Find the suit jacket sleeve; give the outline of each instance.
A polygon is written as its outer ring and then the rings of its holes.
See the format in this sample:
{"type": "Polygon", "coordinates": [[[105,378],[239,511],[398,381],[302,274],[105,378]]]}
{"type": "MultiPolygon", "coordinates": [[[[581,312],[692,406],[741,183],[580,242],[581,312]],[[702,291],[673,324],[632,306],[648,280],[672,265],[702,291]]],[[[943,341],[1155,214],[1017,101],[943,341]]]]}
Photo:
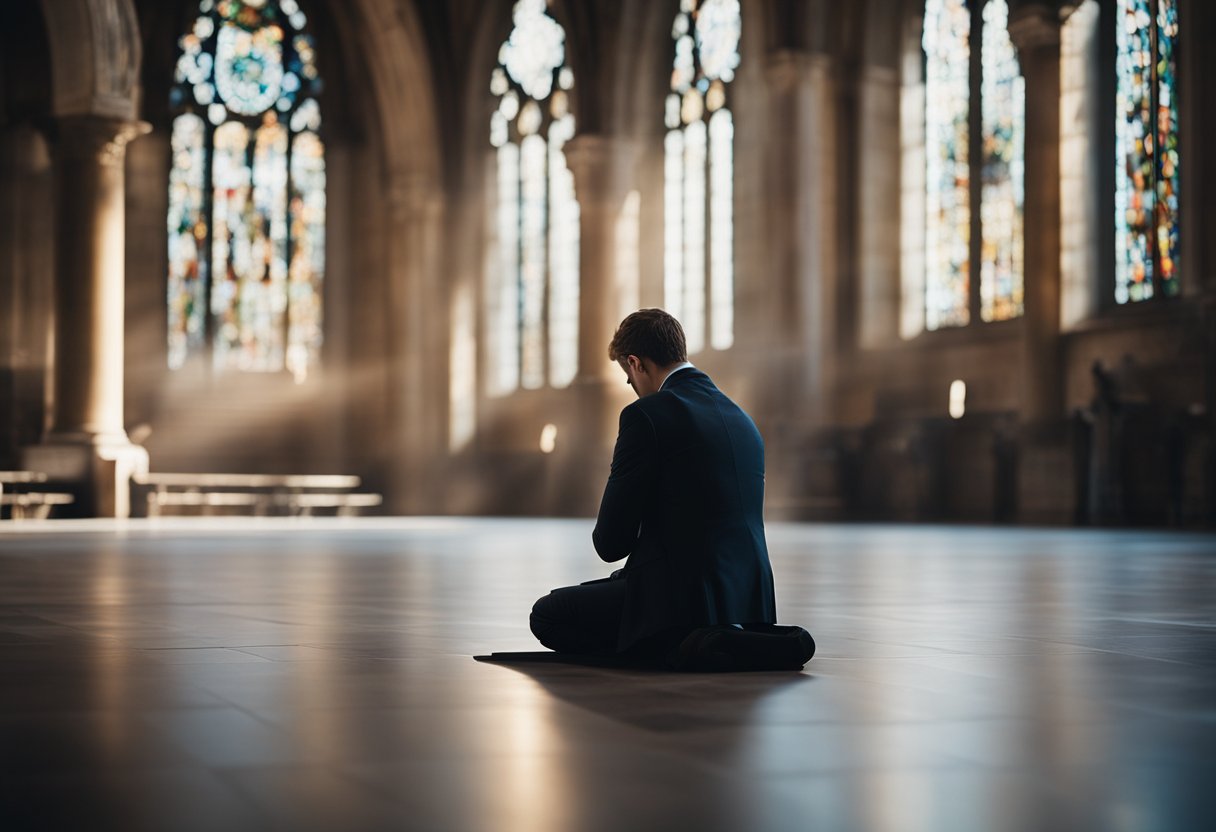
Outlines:
{"type": "Polygon", "coordinates": [[[635,404],[625,408],[622,413],[608,481],[603,495],[593,536],[594,546],[601,559],[607,562],[614,562],[628,556],[637,544],[644,509],[652,503],[656,477],[657,439],[649,417],[635,404]]]}

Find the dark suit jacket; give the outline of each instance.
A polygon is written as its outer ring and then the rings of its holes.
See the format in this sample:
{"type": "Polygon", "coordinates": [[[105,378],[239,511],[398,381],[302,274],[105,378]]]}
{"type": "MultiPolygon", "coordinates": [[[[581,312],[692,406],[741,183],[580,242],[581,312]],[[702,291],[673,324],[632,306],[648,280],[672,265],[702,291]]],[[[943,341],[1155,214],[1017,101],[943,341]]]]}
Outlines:
{"type": "Polygon", "coordinates": [[[775,597],[763,526],[764,455],[762,438],[750,417],[718,389],[706,374],[692,367],[671,374],[659,392],[639,399],[623,409],[610,472],[592,539],[601,559],[611,562],[630,556],[624,572],[626,595],[618,646],[623,650],[637,640],[671,627],[720,624],[775,623],[775,597]]]}

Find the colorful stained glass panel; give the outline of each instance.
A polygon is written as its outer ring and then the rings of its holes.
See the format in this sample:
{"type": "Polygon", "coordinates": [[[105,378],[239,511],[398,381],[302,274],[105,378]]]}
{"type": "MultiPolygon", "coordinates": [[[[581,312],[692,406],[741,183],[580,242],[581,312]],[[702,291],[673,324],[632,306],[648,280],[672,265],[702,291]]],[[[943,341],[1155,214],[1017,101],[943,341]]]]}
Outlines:
{"type": "Polygon", "coordinates": [[[211,310],[216,326],[214,349],[216,366],[239,366],[240,344],[240,311],[241,287],[247,283],[252,267],[250,221],[252,213],[250,205],[252,173],[248,160],[249,130],[242,124],[231,120],[214,131],[212,190],[213,233],[212,238],[212,272],[214,279],[211,295],[211,310]]]}
{"type": "Polygon", "coordinates": [[[168,361],[171,368],[183,366],[190,351],[203,345],[205,333],[207,258],[203,254],[207,237],[208,221],[204,203],[206,183],[205,123],[197,115],[186,113],[174,119],[171,140],[172,165],[169,177],[169,208],[167,220],[168,244],[168,361]]]}
{"type": "Polygon", "coordinates": [[[1004,0],[988,0],[983,9],[981,109],[982,160],[980,306],[983,321],[1005,320],[1021,315],[1023,308],[1024,107],[1025,85],[1007,28],[1008,9],[1004,0]]]}
{"type": "Polygon", "coordinates": [[[1151,0],[1118,0],[1116,21],[1116,158],[1117,162],[1115,200],[1116,216],[1116,301],[1122,303],[1152,298],[1154,290],[1154,269],[1152,241],[1155,189],[1152,117],[1152,33],[1151,0]]]}
{"type": "Polygon", "coordinates": [[[220,29],[216,48],[215,67],[217,88],[226,105],[232,112],[244,115],[256,115],[273,106],[280,95],[284,78],[281,41],[282,29],[277,26],[264,26],[252,32],[231,23],[224,23],[220,29]]]}
{"type": "Polygon", "coordinates": [[[1118,0],[1116,7],[1116,42],[1115,301],[1121,303],[1144,301],[1157,295],[1176,296],[1179,292],[1179,197],[1180,171],[1176,48],[1178,36],[1177,0],[1118,0]]]}
{"type": "Polygon", "coordinates": [[[924,20],[926,164],[926,327],[930,330],[969,323],[970,224],[971,220],[970,197],[969,120],[970,12],[964,0],[927,0],[924,20]]]}
{"type": "Polygon", "coordinates": [[[1155,146],[1158,150],[1155,212],[1159,274],[1165,296],[1176,296],[1180,290],[1177,267],[1179,258],[1179,206],[1178,199],[1180,179],[1178,137],[1179,123],[1176,75],[1177,71],[1176,52],[1179,29],[1178,25],[1177,0],[1158,0],[1157,24],[1156,83],[1157,99],[1156,139],[1155,146]]]}
{"type": "Polygon", "coordinates": [[[168,305],[170,367],[182,366],[191,351],[206,348],[208,328],[213,360],[216,367],[258,371],[288,370],[300,381],[319,360],[325,241],[325,168],[318,95],[322,90],[312,38],[302,30],[307,21],[296,0],[200,0],[197,18],[182,38],[169,103],[179,114],[174,122],[173,167],[170,177],[168,305]]]}

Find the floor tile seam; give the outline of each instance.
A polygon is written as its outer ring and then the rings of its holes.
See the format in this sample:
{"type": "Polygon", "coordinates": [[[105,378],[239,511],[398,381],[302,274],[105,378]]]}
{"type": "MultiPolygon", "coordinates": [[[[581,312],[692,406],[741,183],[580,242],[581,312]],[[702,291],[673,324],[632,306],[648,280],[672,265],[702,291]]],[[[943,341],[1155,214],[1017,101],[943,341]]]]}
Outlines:
{"type": "Polygon", "coordinates": [[[234,652],[244,652],[241,647],[234,646],[226,644],[216,644],[212,645],[171,646],[157,647],[144,647],[132,648],[144,652],[149,653],[212,650],[222,650],[234,652]]]}
{"type": "Polygon", "coordinates": [[[1181,627],[1189,629],[1216,630],[1216,622],[1210,623],[1196,623],[1192,622],[1134,616],[1120,615],[1118,616],[1103,616],[1098,618],[1086,619],[1091,622],[1097,622],[1106,621],[1126,623],[1130,622],[1148,624],[1159,626],[1181,627]]]}
{"type": "Polygon", "coordinates": [[[1102,649],[1098,648],[1087,652],[1089,653],[1111,655],[1128,657],[1184,666],[1202,666],[1189,662],[1155,656],[1149,656],[1132,653],[1120,650],[1102,649]]]}
{"type": "Polygon", "coordinates": [[[1216,723],[1216,707],[1209,711],[1202,711],[1197,714],[1180,714],[1177,709],[1167,709],[1144,704],[1139,702],[1130,702],[1123,700],[1113,700],[1112,703],[1142,715],[1151,716],[1156,719],[1165,719],[1182,722],[1203,724],[1216,723]]]}
{"type": "Polygon", "coordinates": [[[769,783],[775,778],[793,778],[811,777],[871,775],[888,771],[942,772],[963,771],[972,768],[971,764],[963,761],[951,760],[942,756],[935,760],[910,763],[905,760],[862,760],[838,766],[819,766],[807,768],[790,768],[779,771],[767,770],[763,767],[757,768],[735,766],[723,768],[722,773],[734,778],[742,776],[753,776],[769,783]]]}

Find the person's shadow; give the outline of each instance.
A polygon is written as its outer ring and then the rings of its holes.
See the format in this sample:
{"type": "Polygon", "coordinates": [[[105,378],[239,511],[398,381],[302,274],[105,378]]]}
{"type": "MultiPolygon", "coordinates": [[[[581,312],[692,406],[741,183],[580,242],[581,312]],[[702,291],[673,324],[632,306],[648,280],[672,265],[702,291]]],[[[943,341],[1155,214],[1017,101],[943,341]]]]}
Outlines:
{"type": "Polygon", "coordinates": [[[502,653],[474,657],[477,661],[498,664],[527,676],[559,700],[604,717],[649,731],[671,732],[689,728],[722,729],[728,737],[740,738],[745,728],[753,722],[755,709],[767,698],[781,690],[811,683],[815,677],[805,672],[778,671],[731,673],[687,673],[623,660],[617,657],[570,656],[544,651],[521,653],[502,653]]]}

